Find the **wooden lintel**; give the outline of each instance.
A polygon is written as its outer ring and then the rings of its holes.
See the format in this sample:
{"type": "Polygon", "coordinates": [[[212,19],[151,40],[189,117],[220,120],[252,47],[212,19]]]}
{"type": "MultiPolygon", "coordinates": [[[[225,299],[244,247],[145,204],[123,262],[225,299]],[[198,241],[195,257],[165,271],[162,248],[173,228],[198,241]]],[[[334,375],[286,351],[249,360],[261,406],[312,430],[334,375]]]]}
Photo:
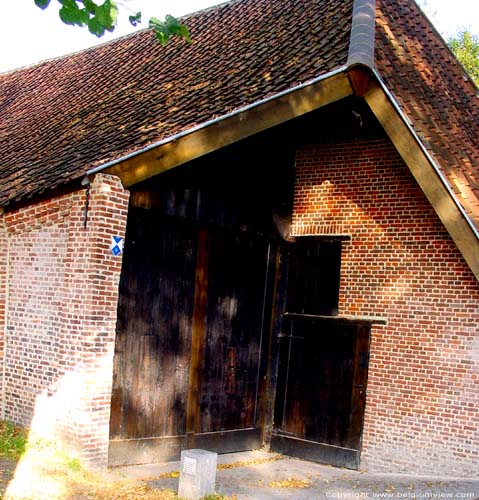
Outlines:
{"type": "Polygon", "coordinates": [[[121,177],[124,187],[129,187],[179,165],[229,145],[309,112],[353,94],[346,72],[342,72],[311,85],[303,87],[224,119],[211,124],[175,140],[134,156],[105,170],[105,172],[121,177]]]}
{"type": "Polygon", "coordinates": [[[387,325],[387,318],[384,317],[368,316],[338,315],[334,316],[319,315],[300,313],[289,313],[287,312],[283,314],[283,318],[290,320],[306,321],[329,322],[341,324],[374,325],[387,325]]]}
{"type": "Polygon", "coordinates": [[[475,276],[479,281],[479,241],[465,216],[459,208],[451,193],[447,188],[443,180],[437,172],[428,157],[386,93],[378,82],[372,82],[365,96],[366,101],[388,135],[408,167],[460,251],[475,276]]]}

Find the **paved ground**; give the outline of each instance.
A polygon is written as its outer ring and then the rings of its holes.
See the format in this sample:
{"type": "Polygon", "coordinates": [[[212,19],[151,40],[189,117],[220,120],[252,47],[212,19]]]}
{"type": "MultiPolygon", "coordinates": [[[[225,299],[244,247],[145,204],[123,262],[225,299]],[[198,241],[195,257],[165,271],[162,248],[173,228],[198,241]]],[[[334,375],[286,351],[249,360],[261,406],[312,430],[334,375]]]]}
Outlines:
{"type": "MultiPolygon", "coordinates": [[[[350,499],[373,499],[377,498],[406,499],[479,499],[479,480],[447,479],[387,474],[370,474],[331,467],[292,458],[279,456],[263,451],[256,451],[221,455],[217,456],[219,468],[216,478],[216,492],[226,495],[236,495],[238,500],[260,500],[279,499],[283,500],[350,499]]],[[[172,462],[165,464],[158,464],[118,468],[117,471],[129,478],[145,480],[152,486],[158,488],[170,488],[177,491],[178,479],[175,472],[179,471],[179,462],[172,462]]]]}

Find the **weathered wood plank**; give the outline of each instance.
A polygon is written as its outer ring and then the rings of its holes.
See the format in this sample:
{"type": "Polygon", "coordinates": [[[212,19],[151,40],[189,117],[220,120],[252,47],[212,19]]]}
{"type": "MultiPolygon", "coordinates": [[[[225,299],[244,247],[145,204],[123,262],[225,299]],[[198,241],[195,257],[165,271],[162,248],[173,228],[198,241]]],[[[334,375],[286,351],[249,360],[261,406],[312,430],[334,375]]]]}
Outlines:
{"type": "MultiPolygon", "coordinates": [[[[199,231],[197,264],[196,271],[194,299],[194,306],[192,324],[192,332],[189,377],[186,430],[189,435],[193,435],[199,432],[201,427],[199,407],[200,390],[202,381],[202,363],[205,353],[206,319],[206,310],[208,302],[208,271],[210,240],[210,234],[208,230],[204,228],[199,231]]],[[[188,443],[192,445],[195,443],[188,443]]]]}
{"type": "MultiPolygon", "coordinates": [[[[276,403],[274,435],[282,439],[272,439],[272,445],[276,452],[284,447],[294,455],[315,460],[326,461],[324,450],[345,449],[360,451],[364,413],[369,351],[369,325],[335,322],[335,317],[328,321],[317,322],[286,320],[285,333],[281,340],[281,355],[276,403]],[[305,441],[309,443],[306,447],[301,444],[305,441]],[[307,451],[312,453],[309,457],[305,455],[307,451]],[[315,449],[314,442],[321,446],[315,449]],[[293,449],[297,444],[299,451],[293,449]],[[294,441],[286,442],[289,437],[294,441]]],[[[331,464],[337,464],[337,459],[332,451],[333,455],[331,464]]]]}
{"type": "Polygon", "coordinates": [[[186,406],[195,266],[197,234],[196,229],[188,223],[172,222],[147,211],[131,209],[127,232],[120,291],[115,352],[110,433],[113,438],[136,438],[181,435],[185,433],[186,406]]]}
{"type": "Polygon", "coordinates": [[[274,433],[272,437],[271,446],[272,451],[289,455],[317,462],[355,470],[359,468],[360,453],[356,450],[323,444],[282,435],[274,433]]]}
{"type": "Polygon", "coordinates": [[[251,428],[258,426],[257,410],[260,370],[264,347],[263,338],[263,317],[268,268],[267,255],[268,241],[242,232],[214,231],[212,238],[209,259],[209,266],[206,346],[202,369],[203,377],[200,396],[201,432],[209,432],[251,428]]]}
{"type": "Polygon", "coordinates": [[[179,460],[181,451],[187,448],[187,443],[186,436],[147,438],[140,439],[110,440],[109,444],[108,463],[109,467],[126,465],[141,464],[179,460]]]}
{"type": "Polygon", "coordinates": [[[366,400],[370,346],[370,325],[359,324],[357,325],[354,362],[354,368],[351,405],[352,409],[351,414],[351,419],[347,441],[347,447],[359,450],[361,445],[361,438],[363,429],[366,400]]]}
{"type": "Polygon", "coordinates": [[[289,271],[286,310],[291,313],[297,313],[323,315],[336,315],[338,311],[341,256],[341,241],[327,241],[312,237],[301,237],[289,245],[289,271]]]}

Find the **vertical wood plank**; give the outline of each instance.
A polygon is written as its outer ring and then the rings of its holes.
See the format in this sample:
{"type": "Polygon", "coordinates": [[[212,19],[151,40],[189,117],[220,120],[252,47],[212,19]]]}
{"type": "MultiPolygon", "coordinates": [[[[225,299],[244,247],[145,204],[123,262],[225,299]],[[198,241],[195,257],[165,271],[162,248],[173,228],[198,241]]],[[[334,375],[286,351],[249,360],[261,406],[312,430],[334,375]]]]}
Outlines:
{"type": "Polygon", "coordinates": [[[188,446],[194,446],[194,435],[200,431],[200,422],[199,399],[201,384],[201,368],[205,350],[205,342],[208,296],[208,263],[210,240],[210,232],[206,227],[199,230],[196,275],[192,327],[191,353],[190,362],[188,395],[187,400],[187,408],[186,429],[188,437],[188,446]]]}
{"type": "Polygon", "coordinates": [[[277,333],[275,328],[279,315],[278,311],[281,306],[278,294],[278,282],[280,274],[280,245],[271,243],[268,273],[268,287],[266,295],[267,299],[265,306],[266,315],[264,327],[266,335],[265,338],[264,354],[262,357],[262,365],[260,375],[258,396],[260,403],[258,425],[262,433],[262,442],[270,441],[270,429],[272,422],[272,416],[274,401],[274,393],[275,387],[271,384],[272,378],[272,370],[276,365],[274,361],[273,346],[273,334],[277,339],[277,333]]]}
{"type": "Polygon", "coordinates": [[[211,237],[208,271],[208,299],[205,354],[202,366],[201,403],[201,432],[230,431],[256,427],[258,419],[258,400],[259,380],[263,350],[264,318],[266,303],[266,287],[268,279],[268,241],[242,231],[224,231],[216,230],[211,237]]]}
{"type": "Polygon", "coordinates": [[[370,325],[358,325],[355,350],[354,370],[353,381],[351,422],[347,445],[351,448],[360,449],[362,436],[366,397],[370,344],[370,325]]]}

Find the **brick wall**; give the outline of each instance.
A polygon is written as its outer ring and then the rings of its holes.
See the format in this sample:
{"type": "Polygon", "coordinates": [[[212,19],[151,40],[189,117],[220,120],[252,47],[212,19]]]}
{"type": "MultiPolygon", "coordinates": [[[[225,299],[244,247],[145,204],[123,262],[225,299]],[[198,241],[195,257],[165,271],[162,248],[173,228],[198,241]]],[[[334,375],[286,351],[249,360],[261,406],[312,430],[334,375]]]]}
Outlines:
{"type": "Polygon", "coordinates": [[[339,314],[387,317],[387,326],[373,326],[366,413],[363,440],[362,467],[370,470],[465,476],[479,476],[479,285],[407,168],[388,140],[333,143],[304,148],[298,152],[292,232],[296,234],[350,234],[352,241],[343,245],[339,314]]]}
{"type": "Polygon", "coordinates": [[[4,419],[4,405],[5,399],[3,395],[4,383],[3,385],[4,373],[4,352],[5,342],[4,344],[5,328],[6,302],[7,269],[8,251],[8,242],[4,214],[0,208],[0,418],[4,419]]]}
{"type": "Polygon", "coordinates": [[[129,196],[115,177],[98,174],[91,183],[87,224],[85,228],[85,204],[87,191],[83,190],[6,213],[4,217],[9,241],[8,272],[8,306],[6,322],[5,389],[5,418],[26,426],[44,435],[57,438],[67,450],[76,454],[89,466],[105,467],[107,458],[112,371],[118,287],[122,256],[114,257],[109,248],[112,236],[124,236],[129,196]]]}

